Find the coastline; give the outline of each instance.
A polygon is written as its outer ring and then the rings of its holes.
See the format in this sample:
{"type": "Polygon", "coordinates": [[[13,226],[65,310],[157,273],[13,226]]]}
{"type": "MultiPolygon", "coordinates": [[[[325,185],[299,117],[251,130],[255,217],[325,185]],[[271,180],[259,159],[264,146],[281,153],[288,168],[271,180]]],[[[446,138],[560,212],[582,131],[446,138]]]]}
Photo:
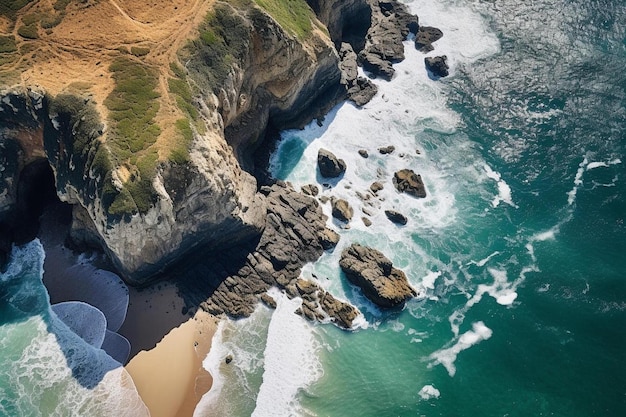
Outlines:
{"type": "MultiPolygon", "coordinates": [[[[129,373],[140,396],[153,417],[191,417],[200,399],[212,386],[212,376],[201,366],[210,349],[213,336],[217,328],[218,318],[203,311],[188,312],[175,284],[168,282],[162,282],[141,290],[132,287],[128,288],[129,301],[126,317],[118,332],[131,342],[131,352],[128,364],[123,367],[129,373]]],[[[86,259],[65,246],[64,241],[69,229],[67,214],[63,205],[55,205],[48,208],[42,217],[39,238],[46,252],[43,280],[49,294],[51,304],[70,300],[72,292],[65,280],[65,271],[71,268],[79,273],[82,264],[85,274],[93,273],[93,264],[107,263],[101,255],[86,259]]]]}

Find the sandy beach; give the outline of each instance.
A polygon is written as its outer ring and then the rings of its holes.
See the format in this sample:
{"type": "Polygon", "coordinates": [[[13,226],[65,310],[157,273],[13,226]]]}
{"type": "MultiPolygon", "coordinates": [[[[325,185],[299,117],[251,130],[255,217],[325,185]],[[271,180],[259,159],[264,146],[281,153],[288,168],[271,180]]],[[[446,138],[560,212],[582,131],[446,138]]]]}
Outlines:
{"type": "MultiPolygon", "coordinates": [[[[131,342],[130,360],[125,368],[131,376],[140,395],[153,417],[191,417],[199,400],[212,386],[212,377],[202,366],[202,362],[208,353],[218,320],[204,311],[188,312],[175,284],[163,282],[141,290],[130,287],[128,308],[126,318],[118,332],[131,342]]],[[[52,208],[45,213],[42,219],[39,237],[46,251],[44,266],[44,281],[53,304],[75,298],[64,280],[64,271],[83,264],[85,273],[93,273],[93,266],[63,244],[69,224],[59,217],[59,211],[52,208]]],[[[102,258],[98,257],[95,262],[102,265],[102,258]]]]}

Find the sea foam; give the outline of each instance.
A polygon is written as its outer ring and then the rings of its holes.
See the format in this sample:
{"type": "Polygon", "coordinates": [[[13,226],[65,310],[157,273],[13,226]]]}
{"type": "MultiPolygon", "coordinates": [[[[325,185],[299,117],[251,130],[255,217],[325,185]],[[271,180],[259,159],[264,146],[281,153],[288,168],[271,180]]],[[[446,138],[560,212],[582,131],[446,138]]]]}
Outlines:
{"type": "Polygon", "coordinates": [[[314,335],[313,328],[299,316],[293,313],[300,307],[302,300],[297,298],[291,299],[276,289],[269,292],[277,302],[277,306],[272,316],[269,326],[267,344],[264,354],[265,368],[263,375],[263,382],[260,388],[256,403],[256,407],[252,415],[260,417],[272,415],[278,415],[285,416],[302,414],[298,407],[297,396],[300,390],[305,389],[322,375],[323,371],[315,353],[319,348],[319,344],[314,335]]]}
{"type": "Polygon", "coordinates": [[[456,370],[455,362],[459,353],[491,337],[493,332],[481,321],[472,324],[472,329],[462,334],[451,347],[436,351],[428,357],[432,361],[429,367],[439,364],[443,365],[446,369],[451,377],[455,376],[456,370]]]}

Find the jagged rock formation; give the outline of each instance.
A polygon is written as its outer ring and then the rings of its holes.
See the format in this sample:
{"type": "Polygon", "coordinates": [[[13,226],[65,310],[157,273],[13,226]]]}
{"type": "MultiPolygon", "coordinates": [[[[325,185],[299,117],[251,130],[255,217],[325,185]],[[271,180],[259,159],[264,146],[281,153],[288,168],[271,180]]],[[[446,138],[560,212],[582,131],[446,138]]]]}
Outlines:
{"type": "Polygon", "coordinates": [[[321,176],[325,178],[334,178],[338,177],[344,173],[346,169],[346,164],[344,160],[338,158],[331,152],[325,149],[320,148],[318,152],[317,161],[318,166],[321,176]]]}
{"type": "Polygon", "coordinates": [[[372,9],[372,24],[367,34],[365,46],[359,54],[359,58],[365,70],[390,81],[395,71],[391,64],[404,60],[404,47],[402,43],[407,37],[409,33],[418,33],[418,16],[411,15],[404,4],[393,1],[369,1],[372,9]]]}
{"type": "Polygon", "coordinates": [[[342,73],[341,84],[344,85],[347,91],[347,98],[355,103],[359,108],[367,103],[377,94],[378,87],[366,78],[358,76],[358,70],[357,55],[350,44],[343,42],[339,54],[341,62],[340,67],[342,73]]]}
{"type": "Polygon", "coordinates": [[[425,187],[420,175],[409,169],[403,169],[394,173],[393,183],[397,190],[402,193],[403,192],[418,198],[426,198],[426,192],[425,187]]]}
{"type": "Polygon", "coordinates": [[[359,314],[358,309],[351,305],[338,300],[332,295],[316,284],[310,281],[302,279],[298,279],[295,283],[286,288],[290,296],[300,296],[303,300],[302,306],[295,312],[312,321],[323,321],[328,320],[345,329],[351,328],[355,319],[359,314]]]}
{"type": "Polygon", "coordinates": [[[417,295],[416,291],[410,286],[404,273],[400,270],[393,267],[391,261],[380,252],[374,249],[362,246],[358,244],[353,244],[342,251],[340,262],[340,266],[350,282],[360,288],[366,297],[379,306],[387,308],[394,307],[401,305],[408,299],[417,295]]]}
{"type": "Polygon", "coordinates": [[[441,77],[445,77],[449,75],[449,67],[447,63],[447,56],[443,55],[444,56],[428,57],[425,58],[425,65],[428,71],[429,71],[437,78],[441,77]]]}
{"type": "MultiPolygon", "coordinates": [[[[316,260],[325,250],[334,247],[339,239],[337,233],[325,227],[326,219],[318,202],[314,199],[296,192],[290,185],[279,182],[270,187],[265,186],[260,190],[266,197],[268,208],[267,225],[259,240],[230,251],[204,254],[188,263],[189,267],[183,274],[184,278],[179,283],[192,305],[199,305],[208,312],[214,314],[227,314],[234,317],[248,316],[252,313],[259,298],[262,296],[267,305],[273,302],[263,295],[272,285],[287,289],[287,293],[292,296],[299,296],[294,287],[299,277],[301,268],[305,263],[316,260]]],[[[329,316],[335,309],[338,314],[344,312],[348,306],[325,310],[329,316]]],[[[326,296],[319,292],[318,303],[324,304],[326,296]]]]}

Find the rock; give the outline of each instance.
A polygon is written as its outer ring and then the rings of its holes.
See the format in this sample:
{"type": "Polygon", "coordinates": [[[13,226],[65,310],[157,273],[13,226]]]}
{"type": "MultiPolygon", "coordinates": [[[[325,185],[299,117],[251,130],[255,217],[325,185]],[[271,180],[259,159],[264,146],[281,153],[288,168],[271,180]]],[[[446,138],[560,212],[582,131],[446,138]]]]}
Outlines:
{"type": "Polygon", "coordinates": [[[359,60],[364,69],[374,75],[390,80],[394,74],[393,63],[402,61],[404,57],[404,47],[402,43],[411,31],[416,32],[418,28],[418,21],[417,16],[411,15],[405,5],[397,1],[389,0],[378,2],[373,1],[369,3],[372,9],[371,24],[366,36],[366,42],[364,48],[359,54],[359,60]]]}
{"type": "Polygon", "coordinates": [[[274,310],[277,306],[276,300],[272,297],[266,293],[262,293],[260,297],[261,301],[268,307],[274,310]]]}
{"type": "Polygon", "coordinates": [[[396,211],[392,210],[385,210],[385,214],[389,220],[393,222],[394,223],[402,225],[406,225],[408,220],[404,215],[396,211]]]}
{"type": "Polygon", "coordinates": [[[366,159],[370,156],[369,155],[367,151],[363,149],[360,149],[358,152],[360,156],[366,159]]]}
{"type": "Polygon", "coordinates": [[[378,148],[379,152],[384,155],[393,153],[395,149],[396,148],[392,145],[389,145],[389,146],[378,148]]]}
{"type": "Polygon", "coordinates": [[[313,196],[317,196],[319,193],[319,189],[316,185],[312,184],[308,184],[301,187],[301,192],[306,195],[313,196]]]}
{"type": "Polygon", "coordinates": [[[226,364],[230,364],[233,360],[233,356],[230,354],[228,354],[225,358],[225,362],[226,364]]]}
{"type": "Polygon", "coordinates": [[[432,43],[440,39],[443,35],[442,31],[438,28],[425,26],[420,26],[415,38],[415,46],[420,52],[426,53],[434,50],[432,43]]]}
{"type": "Polygon", "coordinates": [[[449,67],[447,63],[447,56],[443,55],[444,56],[428,57],[425,58],[425,63],[427,70],[431,72],[435,77],[445,77],[449,75],[449,67]]]}
{"type": "Polygon", "coordinates": [[[362,219],[363,224],[367,227],[371,226],[372,223],[371,220],[366,217],[362,217],[361,219],[362,219]]]}
{"type": "Polygon", "coordinates": [[[338,177],[344,173],[346,169],[346,165],[344,159],[339,159],[331,152],[325,149],[321,148],[318,152],[317,160],[320,173],[322,177],[329,178],[334,178],[338,177]]]}
{"type": "Polygon", "coordinates": [[[376,195],[377,195],[378,192],[384,188],[383,184],[377,181],[370,185],[370,189],[373,194],[376,195]]]}
{"type": "Polygon", "coordinates": [[[425,187],[420,175],[415,173],[411,170],[407,169],[404,169],[394,173],[393,183],[396,188],[399,192],[403,192],[411,195],[415,197],[422,198],[426,197],[426,192],[425,187]]]}
{"type": "Polygon", "coordinates": [[[347,91],[348,99],[352,101],[359,107],[361,107],[366,104],[376,95],[378,91],[378,87],[368,79],[363,77],[358,77],[347,91]]]}
{"type": "Polygon", "coordinates": [[[388,308],[403,305],[406,300],[416,295],[416,291],[410,286],[404,272],[392,266],[392,262],[377,250],[357,244],[353,244],[343,250],[339,264],[349,281],[360,288],[368,299],[381,307],[388,308]]]}
{"type": "Polygon", "coordinates": [[[329,201],[329,197],[324,195],[323,195],[319,197],[319,201],[323,204],[325,204],[329,201]]]}
{"type": "Polygon", "coordinates": [[[327,228],[320,234],[320,241],[322,246],[324,250],[328,250],[334,248],[340,240],[340,235],[333,230],[327,228]]]}
{"type": "Polygon", "coordinates": [[[352,327],[354,319],[359,315],[359,310],[353,306],[342,301],[338,300],[329,293],[321,289],[318,293],[322,295],[319,296],[321,309],[329,316],[334,323],[343,328],[348,329],[352,327]]]}
{"type": "Polygon", "coordinates": [[[334,197],[331,201],[332,207],[332,216],[337,219],[346,223],[350,221],[353,215],[353,209],[346,200],[342,199],[334,199],[334,197]]]}

